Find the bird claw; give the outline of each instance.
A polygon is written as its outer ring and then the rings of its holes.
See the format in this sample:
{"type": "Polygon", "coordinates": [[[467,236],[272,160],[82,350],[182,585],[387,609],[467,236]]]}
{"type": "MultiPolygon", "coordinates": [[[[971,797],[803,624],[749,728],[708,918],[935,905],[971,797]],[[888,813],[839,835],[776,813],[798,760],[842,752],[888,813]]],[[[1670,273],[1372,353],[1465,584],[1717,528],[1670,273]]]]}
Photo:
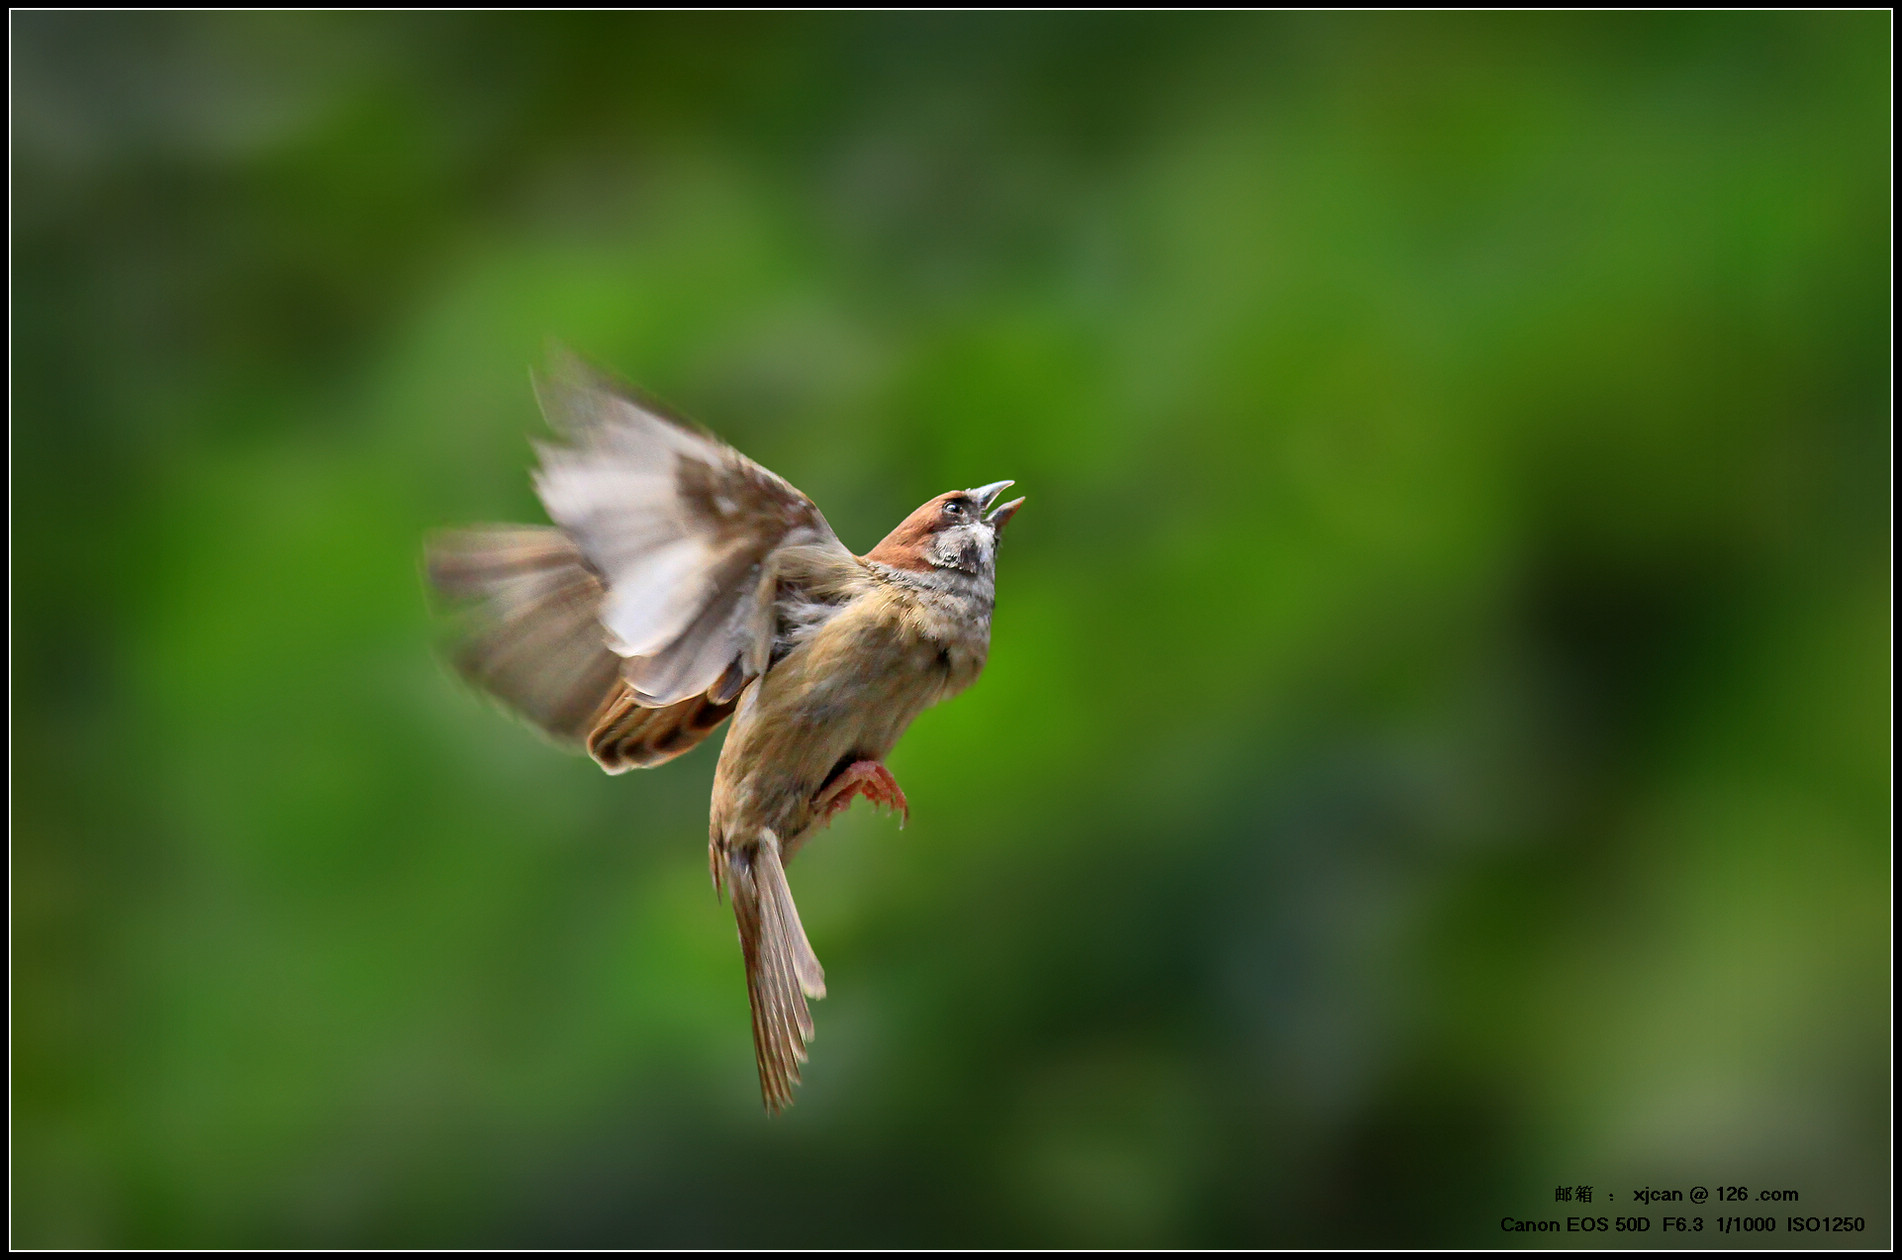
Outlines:
{"type": "Polygon", "coordinates": [[[861,795],[876,805],[884,805],[888,812],[901,812],[900,829],[910,817],[908,801],[891,772],[881,762],[862,760],[850,765],[829,785],[816,802],[826,824],[847,808],[855,797],[861,795]]]}

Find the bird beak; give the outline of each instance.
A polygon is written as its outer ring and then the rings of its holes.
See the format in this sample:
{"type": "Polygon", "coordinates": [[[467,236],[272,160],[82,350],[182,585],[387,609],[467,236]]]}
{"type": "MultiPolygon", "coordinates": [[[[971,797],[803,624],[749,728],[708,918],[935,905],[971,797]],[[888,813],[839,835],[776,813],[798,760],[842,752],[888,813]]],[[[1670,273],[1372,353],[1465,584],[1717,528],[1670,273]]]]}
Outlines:
{"type": "Polygon", "coordinates": [[[1001,493],[1001,492],[1015,483],[1011,480],[1004,480],[981,487],[971,489],[964,492],[976,505],[980,512],[988,509],[1001,493]]]}
{"type": "Polygon", "coordinates": [[[1001,536],[1004,526],[1025,500],[1022,496],[1000,506],[986,518],[986,522],[992,526],[996,534],[1001,536]]]}
{"type": "MultiPolygon", "coordinates": [[[[967,491],[967,495],[976,503],[980,511],[987,510],[1006,488],[1014,484],[1010,479],[967,491]]],[[[1010,517],[1024,501],[1022,497],[1000,506],[985,519],[995,530],[1000,532],[1010,517]]]]}

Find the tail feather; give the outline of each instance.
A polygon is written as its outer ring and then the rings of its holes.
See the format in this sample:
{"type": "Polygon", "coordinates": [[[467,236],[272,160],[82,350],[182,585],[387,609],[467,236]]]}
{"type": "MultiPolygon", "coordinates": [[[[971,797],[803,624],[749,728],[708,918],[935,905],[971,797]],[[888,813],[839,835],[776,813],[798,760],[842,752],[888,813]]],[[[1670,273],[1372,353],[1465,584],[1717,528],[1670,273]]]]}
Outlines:
{"type": "MultiPolygon", "coordinates": [[[[793,979],[804,996],[819,999],[826,995],[823,969],[809,943],[786,877],[777,841],[769,845],[762,845],[762,862],[770,868],[771,875],[764,890],[786,945],[786,961],[791,970],[793,979]]],[[[811,1037],[809,1016],[806,1017],[806,1036],[811,1037]]],[[[800,1002],[800,1010],[804,1014],[805,1004],[800,1002]]]]}
{"type": "Polygon", "coordinates": [[[777,1113],[792,1103],[792,1087],[800,1081],[800,1065],[807,1060],[806,1046],[815,1033],[807,999],[825,996],[824,973],[805,935],[784,872],[777,838],[768,830],[745,860],[737,861],[729,874],[745,962],[757,1061],[763,1100],[769,1113],[777,1113]]]}

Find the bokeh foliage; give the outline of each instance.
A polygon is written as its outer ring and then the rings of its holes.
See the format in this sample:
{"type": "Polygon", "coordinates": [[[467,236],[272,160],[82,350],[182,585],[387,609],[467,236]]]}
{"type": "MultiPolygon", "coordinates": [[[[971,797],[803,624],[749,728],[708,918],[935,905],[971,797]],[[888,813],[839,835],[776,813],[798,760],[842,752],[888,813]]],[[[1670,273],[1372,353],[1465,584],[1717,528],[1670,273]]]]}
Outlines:
{"type": "Polygon", "coordinates": [[[169,15],[13,15],[13,1238],[18,1245],[1496,1245],[1501,1215],[1553,1216],[1556,1184],[1796,1186],[1807,1210],[1862,1213],[1877,1244],[1888,1231],[1889,15],[169,15]],[[525,372],[552,336],[658,393],[807,490],[859,549],[939,490],[1013,476],[1029,496],[1004,553],[991,669],[972,693],[920,719],[891,762],[916,811],[903,834],[861,806],[803,854],[792,879],[831,985],[800,1104],[775,1123],[760,1115],[732,920],[709,891],[701,849],[713,748],[656,772],[609,780],[464,692],[436,661],[416,565],[423,532],[458,520],[542,519],[524,475],[536,418],[525,372]]]}

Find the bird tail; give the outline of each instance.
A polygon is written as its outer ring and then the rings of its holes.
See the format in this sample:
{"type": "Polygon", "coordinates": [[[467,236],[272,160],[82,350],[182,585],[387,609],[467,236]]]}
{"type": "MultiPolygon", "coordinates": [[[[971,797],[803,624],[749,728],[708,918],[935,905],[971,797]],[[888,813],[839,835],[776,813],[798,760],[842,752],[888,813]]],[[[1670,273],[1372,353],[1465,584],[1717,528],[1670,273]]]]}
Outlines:
{"type": "Polygon", "coordinates": [[[743,951],[757,1061],[763,1100],[769,1114],[776,1114],[792,1103],[792,1087],[800,1081],[800,1064],[808,1059],[805,1048],[815,1032],[807,1000],[825,997],[824,972],[805,935],[784,870],[777,835],[765,829],[756,847],[732,851],[726,864],[743,951]]]}

